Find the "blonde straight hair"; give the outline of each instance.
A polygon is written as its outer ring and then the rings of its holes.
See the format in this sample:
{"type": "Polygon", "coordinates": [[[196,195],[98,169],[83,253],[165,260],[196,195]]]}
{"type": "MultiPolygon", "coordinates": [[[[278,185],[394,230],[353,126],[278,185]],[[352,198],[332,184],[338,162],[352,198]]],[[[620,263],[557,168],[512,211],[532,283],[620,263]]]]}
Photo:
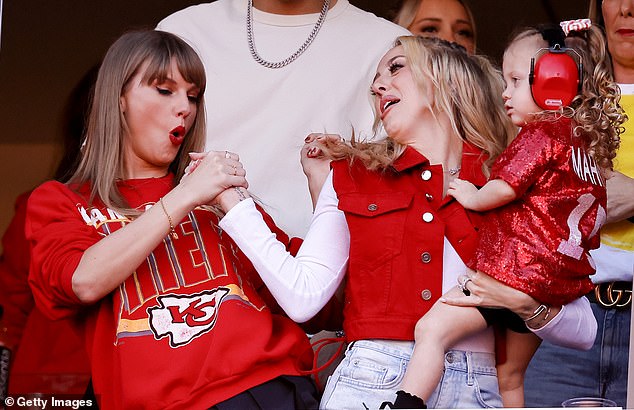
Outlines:
{"type": "Polygon", "coordinates": [[[129,207],[117,188],[117,182],[124,174],[123,138],[126,127],[125,120],[120,107],[120,98],[131,80],[141,68],[146,67],[142,80],[149,84],[155,81],[162,82],[168,78],[173,60],[184,80],[194,84],[200,89],[197,105],[197,115],[191,128],[185,137],[176,157],[168,169],[176,175],[176,181],[180,180],[189,161],[188,153],[194,151],[203,151],[205,142],[205,117],[203,96],[206,84],[204,67],[199,57],[191,47],[178,37],[170,33],[152,30],[130,32],[123,35],[110,47],[104,58],[98,73],[88,120],[84,143],[78,168],[67,183],[73,186],[86,183],[90,184],[89,204],[98,198],[109,208],[128,216],[138,215],[139,211],[129,207]]]}

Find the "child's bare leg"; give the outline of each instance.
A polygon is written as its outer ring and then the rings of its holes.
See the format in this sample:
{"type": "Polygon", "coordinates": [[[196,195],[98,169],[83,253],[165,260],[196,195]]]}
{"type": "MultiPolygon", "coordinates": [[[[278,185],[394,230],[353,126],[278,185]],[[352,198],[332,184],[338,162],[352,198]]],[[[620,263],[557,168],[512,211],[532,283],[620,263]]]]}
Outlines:
{"type": "Polygon", "coordinates": [[[498,377],[500,393],[502,397],[503,405],[507,407],[521,408],[524,407],[524,375],[527,367],[532,357],[542,341],[537,336],[532,333],[518,333],[507,329],[505,332],[506,338],[506,361],[497,366],[498,377]]]}
{"type": "MultiPolygon", "coordinates": [[[[402,390],[415,395],[427,401],[440,381],[444,367],[444,356],[446,351],[463,338],[486,328],[487,324],[477,308],[453,306],[440,302],[436,302],[430,311],[417,322],[415,330],[415,346],[401,386],[402,390]]],[[[446,294],[457,296],[462,293],[458,288],[454,288],[446,294]]]]}

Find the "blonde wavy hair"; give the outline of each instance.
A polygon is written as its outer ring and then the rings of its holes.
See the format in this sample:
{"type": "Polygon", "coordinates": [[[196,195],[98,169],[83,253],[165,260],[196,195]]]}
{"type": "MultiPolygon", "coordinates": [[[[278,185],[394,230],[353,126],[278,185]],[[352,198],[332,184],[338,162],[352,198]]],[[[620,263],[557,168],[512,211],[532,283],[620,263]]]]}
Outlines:
{"type": "MultiPolygon", "coordinates": [[[[563,116],[571,119],[574,123],[574,135],[583,138],[587,150],[601,168],[612,169],[613,165],[612,161],[620,144],[620,135],[624,130],[623,124],[628,118],[619,104],[620,98],[620,91],[618,85],[613,81],[612,66],[607,47],[605,36],[600,28],[593,26],[588,30],[580,32],[571,32],[565,39],[566,47],[573,49],[580,55],[583,68],[583,78],[581,91],[568,106],[556,111],[545,111],[540,113],[535,117],[541,120],[563,116]]],[[[536,41],[544,48],[548,47],[547,41],[543,39],[541,26],[520,29],[511,36],[509,46],[517,41],[530,37],[537,36],[536,41]]]]}
{"type": "MultiPolygon", "coordinates": [[[[415,36],[402,36],[397,39],[394,46],[402,45],[415,82],[422,91],[431,87],[436,107],[448,116],[452,130],[465,141],[481,149],[484,157],[483,172],[488,175],[492,163],[516,134],[516,130],[504,110],[501,98],[503,87],[503,81],[500,71],[494,67],[486,57],[477,55],[470,55],[460,46],[440,39],[415,36]]],[[[334,159],[349,158],[353,160],[360,160],[370,170],[386,170],[403,152],[406,147],[395,142],[389,136],[377,142],[356,141],[353,135],[350,144],[327,142],[325,153],[334,159]]],[[[380,117],[375,113],[374,131],[376,135],[380,127],[380,117]]]]}
{"type": "Polygon", "coordinates": [[[170,33],[154,30],[128,32],[116,40],[105,55],[97,76],[85,134],[85,145],[82,150],[80,163],[67,184],[74,186],[78,184],[90,183],[90,204],[98,197],[107,207],[127,216],[139,215],[139,210],[131,209],[117,188],[117,179],[124,175],[124,167],[123,142],[126,123],[120,107],[120,98],[131,80],[142,67],[146,66],[142,79],[147,84],[164,81],[169,77],[172,64],[175,60],[178,69],[185,81],[195,84],[200,90],[197,105],[197,115],[169,169],[176,175],[176,181],[180,180],[189,161],[188,153],[194,151],[200,152],[204,149],[205,137],[205,117],[203,96],[206,84],[204,66],[195,51],[181,39],[170,33]]]}

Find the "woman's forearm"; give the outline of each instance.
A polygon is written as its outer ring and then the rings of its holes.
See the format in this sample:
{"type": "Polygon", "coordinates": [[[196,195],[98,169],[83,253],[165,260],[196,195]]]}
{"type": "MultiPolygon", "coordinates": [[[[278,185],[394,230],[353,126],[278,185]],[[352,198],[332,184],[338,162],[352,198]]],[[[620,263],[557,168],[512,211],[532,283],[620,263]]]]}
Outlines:
{"type": "Polygon", "coordinates": [[[181,189],[177,187],[163,198],[163,206],[158,202],[139,217],[124,227],[109,235],[93,245],[85,251],[72,277],[72,288],[79,299],[85,303],[93,303],[99,300],[123,283],[170,232],[171,226],[177,225],[194,206],[181,189]]]}
{"type": "MultiPolygon", "coordinates": [[[[507,308],[515,313],[527,322],[527,327],[541,338],[558,345],[580,349],[588,349],[594,341],[596,333],[597,324],[587,299],[582,298],[562,307],[558,306],[546,306],[542,308],[540,303],[530,296],[518,290],[504,284],[481,272],[469,272],[470,279],[467,285],[471,295],[452,298],[444,298],[446,303],[461,306],[478,306],[507,308]]],[[[458,280],[462,284],[466,278],[462,276],[458,280]]]]}
{"type": "Polygon", "coordinates": [[[617,222],[634,216],[634,178],[631,178],[619,172],[614,172],[606,182],[607,194],[607,223],[617,222]]]}
{"type": "Polygon", "coordinates": [[[562,307],[560,313],[553,315],[552,319],[538,328],[533,328],[529,327],[537,336],[554,344],[566,347],[583,350],[588,350],[593,346],[597,330],[597,323],[589,302],[584,296],[562,307]]]}
{"type": "Polygon", "coordinates": [[[304,322],[313,317],[328,301],[336,291],[346,272],[349,248],[349,234],[343,213],[337,209],[337,203],[331,179],[328,179],[320,196],[310,229],[297,255],[293,257],[275,237],[267,226],[251,200],[244,201],[232,208],[221,221],[220,225],[234,240],[252,263],[279,304],[292,319],[298,322],[304,322]]]}
{"type": "Polygon", "coordinates": [[[208,203],[227,188],[233,186],[247,187],[247,183],[243,171],[236,154],[226,152],[216,152],[198,153],[190,155],[198,163],[191,172],[182,178],[181,182],[159,201],[135,220],[91,246],[84,252],[72,277],[72,290],[82,302],[93,303],[104,297],[125,281],[156,247],[179,223],[195,206],[208,203]]]}

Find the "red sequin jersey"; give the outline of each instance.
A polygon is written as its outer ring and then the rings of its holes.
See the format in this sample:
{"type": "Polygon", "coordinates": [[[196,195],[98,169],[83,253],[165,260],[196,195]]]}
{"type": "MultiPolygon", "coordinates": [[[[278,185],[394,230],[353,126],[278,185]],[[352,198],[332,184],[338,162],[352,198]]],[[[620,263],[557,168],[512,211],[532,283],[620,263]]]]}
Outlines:
{"type": "Polygon", "coordinates": [[[493,166],[491,179],[499,178],[511,185],[517,194],[516,200],[504,206],[489,211],[485,216],[474,267],[507,284],[528,294],[543,303],[554,304],[565,304],[590,291],[593,287],[589,277],[596,269],[588,251],[599,246],[599,230],[606,218],[606,199],[605,182],[592,156],[586,152],[582,139],[573,135],[571,121],[564,118],[558,120],[536,122],[524,126],[516,138],[498,158],[493,166]]]}

